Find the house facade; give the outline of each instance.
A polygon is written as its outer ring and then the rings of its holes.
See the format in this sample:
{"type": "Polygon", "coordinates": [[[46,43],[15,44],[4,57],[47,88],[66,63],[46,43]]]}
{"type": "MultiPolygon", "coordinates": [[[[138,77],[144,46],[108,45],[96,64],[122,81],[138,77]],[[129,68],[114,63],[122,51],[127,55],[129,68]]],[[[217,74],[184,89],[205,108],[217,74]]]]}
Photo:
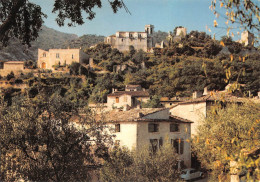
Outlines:
{"type": "Polygon", "coordinates": [[[122,108],[126,109],[129,108],[133,108],[141,105],[142,102],[146,102],[149,100],[150,100],[149,92],[146,91],[142,89],[140,85],[126,85],[125,90],[126,91],[117,91],[116,89],[110,94],[108,94],[107,99],[107,107],[111,109],[116,108],[122,108]]]}
{"type": "Polygon", "coordinates": [[[169,109],[159,108],[144,108],[140,109],[136,108],[127,111],[113,110],[108,112],[104,114],[104,118],[107,125],[110,129],[111,134],[115,136],[114,140],[115,144],[129,148],[131,150],[141,150],[145,147],[149,147],[152,152],[156,152],[163,143],[170,142],[175,149],[179,156],[179,163],[183,164],[187,167],[191,167],[191,147],[189,142],[191,134],[191,122],[182,118],[174,116],[170,116],[169,109]]]}
{"type": "Polygon", "coordinates": [[[170,108],[170,113],[173,115],[189,120],[193,122],[191,126],[191,134],[192,136],[196,134],[197,133],[197,129],[200,124],[200,122],[206,118],[208,113],[213,105],[216,105],[216,103],[224,104],[223,101],[227,103],[240,103],[245,102],[246,99],[232,95],[231,93],[226,90],[217,92],[208,92],[206,88],[205,88],[203,94],[193,93],[193,98],[189,100],[177,103],[177,104],[170,108]]]}
{"type": "Polygon", "coordinates": [[[59,65],[64,66],[72,64],[72,62],[76,62],[80,63],[81,62],[85,59],[87,58],[85,53],[80,49],[49,49],[49,51],[38,49],[38,68],[45,69],[54,69],[53,66],[55,65],[59,65]]]}
{"type": "Polygon", "coordinates": [[[145,25],[145,32],[139,32],[119,31],[115,33],[117,34],[109,36],[104,39],[104,43],[109,44],[110,44],[112,48],[116,48],[120,51],[129,51],[129,46],[133,46],[136,50],[140,50],[140,49],[146,52],[149,52],[154,45],[153,38],[154,26],[152,25],[145,25]]]}

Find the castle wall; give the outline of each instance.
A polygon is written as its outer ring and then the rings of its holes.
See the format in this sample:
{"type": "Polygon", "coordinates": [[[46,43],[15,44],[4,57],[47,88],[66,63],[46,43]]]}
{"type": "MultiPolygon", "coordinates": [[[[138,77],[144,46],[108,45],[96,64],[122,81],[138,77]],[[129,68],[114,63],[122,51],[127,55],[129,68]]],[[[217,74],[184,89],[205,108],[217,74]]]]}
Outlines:
{"type": "Polygon", "coordinates": [[[154,45],[152,36],[154,27],[153,25],[146,25],[145,28],[145,32],[116,32],[116,34],[105,38],[104,41],[105,43],[110,44],[112,48],[116,48],[120,51],[129,51],[129,46],[135,46],[133,47],[137,50],[141,50],[140,49],[146,52],[148,52],[154,45]]]}
{"type": "Polygon", "coordinates": [[[143,51],[147,52],[147,46],[148,48],[147,39],[143,38],[136,38],[138,39],[132,38],[116,38],[114,46],[116,48],[120,51],[129,51],[129,46],[133,45],[135,49],[138,50],[142,49],[143,51]]]}

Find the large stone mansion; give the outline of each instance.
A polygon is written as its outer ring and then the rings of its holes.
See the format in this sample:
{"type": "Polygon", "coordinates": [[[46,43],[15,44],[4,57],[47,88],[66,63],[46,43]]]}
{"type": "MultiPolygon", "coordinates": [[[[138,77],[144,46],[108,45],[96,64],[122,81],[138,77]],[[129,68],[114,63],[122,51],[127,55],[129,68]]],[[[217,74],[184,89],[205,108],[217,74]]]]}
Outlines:
{"type": "Polygon", "coordinates": [[[69,65],[73,62],[82,62],[85,58],[86,60],[86,54],[80,49],[49,49],[49,51],[38,49],[38,68],[45,69],[54,69],[53,66],[56,65],[69,65]]]}
{"type": "Polygon", "coordinates": [[[152,25],[145,25],[145,31],[143,32],[139,32],[119,31],[115,33],[117,34],[109,36],[104,39],[104,41],[106,44],[110,44],[112,48],[116,48],[120,51],[129,51],[129,46],[133,45],[135,49],[138,50],[142,49],[143,51],[148,52],[154,47],[153,34],[154,30],[154,26],[152,25]]]}

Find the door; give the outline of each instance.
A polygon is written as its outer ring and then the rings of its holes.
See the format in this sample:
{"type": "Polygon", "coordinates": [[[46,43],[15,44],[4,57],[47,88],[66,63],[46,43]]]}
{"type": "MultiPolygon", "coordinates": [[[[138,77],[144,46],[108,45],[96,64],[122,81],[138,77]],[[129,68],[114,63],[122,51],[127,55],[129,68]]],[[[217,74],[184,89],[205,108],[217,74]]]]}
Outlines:
{"type": "Polygon", "coordinates": [[[42,69],[46,69],[46,63],[44,61],[41,66],[42,69]]]}

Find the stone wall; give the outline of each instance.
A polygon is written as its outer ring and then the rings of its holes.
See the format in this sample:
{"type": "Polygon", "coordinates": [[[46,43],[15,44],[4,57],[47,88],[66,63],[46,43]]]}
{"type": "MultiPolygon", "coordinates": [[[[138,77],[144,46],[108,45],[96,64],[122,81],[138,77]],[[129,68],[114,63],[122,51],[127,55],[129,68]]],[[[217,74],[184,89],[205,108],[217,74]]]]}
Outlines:
{"type": "Polygon", "coordinates": [[[18,70],[10,70],[0,69],[0,75],[2,76],[6,76],[12,72],[13,71],[14,75],[19,76],[22,72],[24,74],[32,72],[32,70],[30,69],[18,70]]]}

